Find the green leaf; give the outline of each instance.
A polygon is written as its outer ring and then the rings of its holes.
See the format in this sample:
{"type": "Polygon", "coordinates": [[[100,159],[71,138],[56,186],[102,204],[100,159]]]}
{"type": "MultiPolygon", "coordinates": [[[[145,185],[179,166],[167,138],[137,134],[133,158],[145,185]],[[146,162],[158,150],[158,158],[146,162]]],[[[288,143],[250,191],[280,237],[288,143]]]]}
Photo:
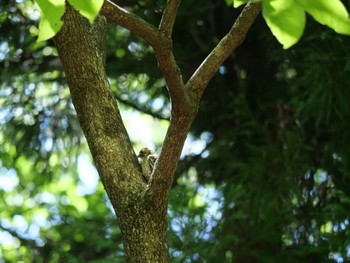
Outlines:
{"type": "Polygon", "coordinates": [[[236,8],[248,2],[244,0],[234,0],[233,3],[233,7],[236,8]]]}
{"type": "Polygon", "coordinates": [[[204,206],[205,204],[203,196],[199,194],[196,195],[189,200],[189,208],[199,208],[204,206]]]}
{"type": "Polygon", "coordinates": [[[263,1],[261,0],[233,0],[233,7],[236,8],[240,6],[249,2],[254,3],[263,1]]]}
{"type": "Polygon", "coordinates": [[[346,9],[340,0],[297,0],[303,7],[306,11],[312,15],[316,21],[333,29],[338,33],[343,34],[350,35],[350,22],[349,15],[346,9]]]}
{"type": "Polygon", "coordinates": [[[22,156],[16,160],[15,165],[18,171],[21,175],[31,175],[33,167],[33,165],[26,157],[22,156]]]}
{"type": "Polygon", "coordinates": [[[88,19],[90,23],[94,23],[93,22],[95,18],[98,14],[103,4],[104,0],[68,0],[68,1],[75,9],[79,11],[79,13],[88,19]]]}
{"type": "Polygon", "coordinates": [[[37,42],[48,40],[57,34],[63,25],[63,21],[60,20],[65,11],[65,0],[35,0],[40,10],[41,14],[41,18],[39,24],[39,32],[37,42]]]}
{"type": "Polygon", "coordinates": [[[293,0],[265,0],[263,3],[263,16],[272,33],[283,46],[284,49],[286,49],[298,42],[304,31],[306,18],[304,9],[293,0]]]}

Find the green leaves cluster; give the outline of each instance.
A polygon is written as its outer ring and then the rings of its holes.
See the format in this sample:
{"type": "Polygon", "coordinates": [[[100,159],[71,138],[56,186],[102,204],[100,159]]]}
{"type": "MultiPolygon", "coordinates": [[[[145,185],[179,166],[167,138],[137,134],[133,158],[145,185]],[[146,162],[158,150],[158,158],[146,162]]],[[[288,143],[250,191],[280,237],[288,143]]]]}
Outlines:
{"type": "MultiPolygon", "coordinates": [[[[333,29],[340,34],[350,35],[350,21],[348,12],[340,0],[335,0],[331,1],[325,0],[310,1],[306,0],[254,0],[250,1],[246,0],[233,0],[233,6],[237,7],[248,2],[263,2],[263,16],[266,22],[273,34],[282,45],[286,49],[297,43],[303,34],[306,22],[306,13],[310,14],[316,21],[333,29]]],[[[61,18],[65,11],[65,0],[35,0],[41,12],[41,17],[39,25],[39,29],[38,42],[46,40],[53,37],[61,28],[63,24],[61,18]]],[[[103,0],[94,1],[68,0],[70,4],[92,23],[103,4],[103,0]]]]}
{"type": "MultiPolygon", "coordinates": [[[[50,39],[58,33],[64,23],[61,19],[65,11],[65,0],[35,0],[35,1],[39,8],[41,13],[41,17],[39,25],[39,33],[37,41],[44,41],[50,39]]],[[[91,24],[93,22],[103,4],[103,0],[68,0],[69,4],[71,4],[82,15],[88,19],[91,24]]]]}
{"type": "MultiPolygon", "coordinates": [[[[310,14],[316,21],[333,29],[340,34],[350,35],[350,21],[348,12],[340,0],[315,0],[311,1],[307,0],[263,0],[263,16],[266,22],[273,34],[282,45],[284,49],[286,49],[297,43],[303,34],[306,22],[306,13],[310,14]]],[[[233,4],[235,8],[247,2],[246,0],[234,0],[233,4]]],[[[253,2],[259,2],[261,1],[254,0],[253,2]]]]}

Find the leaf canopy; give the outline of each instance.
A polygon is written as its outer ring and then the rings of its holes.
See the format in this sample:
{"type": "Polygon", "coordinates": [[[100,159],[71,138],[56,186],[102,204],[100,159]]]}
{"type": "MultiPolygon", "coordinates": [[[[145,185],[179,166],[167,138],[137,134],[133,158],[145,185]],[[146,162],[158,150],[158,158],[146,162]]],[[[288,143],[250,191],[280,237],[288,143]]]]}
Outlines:
{"type": "MultiPolygon", "coordinates": [[[[348,11],[340,0],[329,1],[327,0],[316,0],[312,1],[304,0],[261,0],[252,2],[263,2],[263,16],[272,33],[283,46],[284,49],[290,48],[299,41],[304,31],[306,21],[305,12],[309,14],[318,22],[331,28],[338,33],[348,35],[350,35],[350,20],[348,11]]],[[[235,8],[250,1],[246,0],[233,0],[233,5],[235,8]]]]}

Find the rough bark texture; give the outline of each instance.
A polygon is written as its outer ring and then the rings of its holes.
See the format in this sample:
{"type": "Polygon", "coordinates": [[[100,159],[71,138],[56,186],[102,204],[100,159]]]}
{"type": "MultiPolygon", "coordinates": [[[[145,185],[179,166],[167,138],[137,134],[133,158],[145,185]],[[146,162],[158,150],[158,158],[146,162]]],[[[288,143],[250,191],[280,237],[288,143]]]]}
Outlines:
{"type": "Polygon", "coordinates": [[[93,25],[68,6],[64,19],[64,26],[54,40],[57,47],[62,64],[65,71],[72,98],[80,123],[85,135],[96,166],[105,188],[118,217],[123,237],[126,254],[130,262],[168,262],[166,206],[164,202],[154,203],[145,195],[147,186],[142,176],[140,168],[123,123],[115,100],[108,83],[104,67],[104,48],[106,20],[103,16],[98,17],[93,25]]]}
{"type": "Polygon", "coordinates": [[[64,26],[54,39],[69,85],[74,106],[91,151],[96,167],[119,220],[128,262],[170,262],[167,244],[167,209],[168,197],[177,163],[181,153],[183,145],[192,122],[196,115],[200,98],[207,84],[222,63],[229,55],[244,39],[249,28],[260,11],[261,4],[247,5],[231,30],[211,53],[185,85],[173,54],[171,34],[180,0],[169,0],[158,29],[136,16],[126,11],[107,0],[102,7],[101,13],[112,21],[129,29],[147,40],[153,48],[161,70],[166,81],[172,105],[172,113],[169,126],[158,161],[148,185],[144,180],[135,154],[124,126],[115,100],[108,83],[104,67],[105,57],[105,37],[106,21],[104,17],[98,16],[92,25],[68,4],[64,18],[64,26]]]}

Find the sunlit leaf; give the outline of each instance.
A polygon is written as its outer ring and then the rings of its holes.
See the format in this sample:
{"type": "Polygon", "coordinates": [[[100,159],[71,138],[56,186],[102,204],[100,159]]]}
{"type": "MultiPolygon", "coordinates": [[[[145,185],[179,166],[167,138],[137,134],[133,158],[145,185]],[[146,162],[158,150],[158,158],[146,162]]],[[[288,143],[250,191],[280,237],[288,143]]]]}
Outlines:
{"type": "Polygon", "coordinates": [[[203,207],[205,203],[204,202],[203,196],[202,196],[199,194],[196,195],[192,198],[189,200],[189,207],[192,208],[198,208],[203,207]]]}
{"type": "Polygon", "coordinates": [[[298,42],[303,33],[305,26],[305,13],[303,9],[300,5],[296,4],[294,0],[286,0],[282,1],[278,0],[267,0],[263,2],[263,16],[267,24],[271,30],[273,34],[282,45],[285,50],[298,42]]]}
{"type": "Polygon", "coordinates": [[[39,29],[38,42],[47,40],[51,38],[57,34],[61,28],[63,24],[61,18],[65,11],[65,0],[35,0],[40,10],[41,14],[41,18],[39,24],[39,29]]]}
{"type": "Polygon", "coordinates": [[[98,14],[101,8],[104,1],[102,0],[83,0],[85,1],[79,0],[68,0],[68,1],[75,9],[79,11],[79,13],[88,19],[90,23],[94,23],[93,22],[95,18],[98,14]]]}
{"type": "Polygon", "coordinates": [[[320,227],[320,231],[323,233],[330,233],[332,232],[332,228],[333,226],[332,222],[329,221],[327,222],[320,227]]]}
{"type": "Polygon", "coordinates": [[[305,0],[297,0],[309,14],[310,13],[314,18],[316,20],[320,23],[329,27],[333,29],[338,33],[343,34],[350,35],[350,22],[349,15],[346,9],[340,0],[319,0],[315,1],[305,0]]]}
{"type": "Polygon", "coordinates": [[[233,2],[233,6],[236,8],[248,2],[244,0],[234,0],[233,2]]]}
{"type": "Polygon", "coordinates": [[[85,212],[86,211],[88,207],[88,203],[86,199],[84,197],[74,196],[74,199],[72,196],[70,202],[75,206],[77,210],[81,212],[85,212]]]}
{"type": "Polygon", "coordinates": [[[29,175],[33,166],[29,160],[26,157],[22,156],[16,160],[16,167],[21,173],[21,174],[25,175],[29,175]]]}
{"type": "Polygon", "coordinates": [[[236,8],[240,6],[249,2],[255,3],[256,2],[261,2],[261,0],[250,0],[252,1],[246,0],[233,0],[233,6],[236,8]]]}

